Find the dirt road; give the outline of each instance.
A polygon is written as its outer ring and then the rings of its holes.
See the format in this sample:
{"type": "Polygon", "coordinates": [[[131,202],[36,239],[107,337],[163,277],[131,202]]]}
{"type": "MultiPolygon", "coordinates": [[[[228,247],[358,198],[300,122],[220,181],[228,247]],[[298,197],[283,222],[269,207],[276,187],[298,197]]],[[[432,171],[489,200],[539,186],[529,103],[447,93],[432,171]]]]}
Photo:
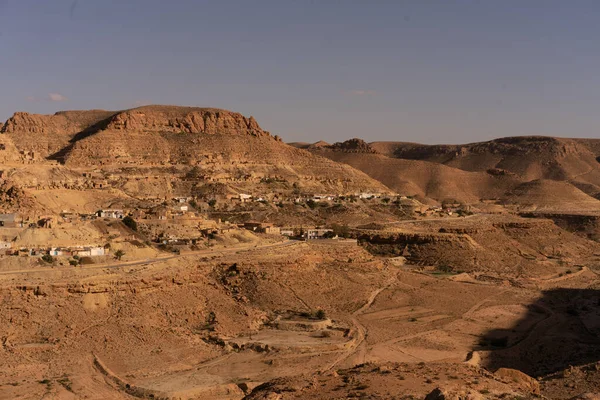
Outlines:
{"type": "Polygon", "coordinates": [[[356,335],[354,339],[349,342],[349,347],[332,363],[328,366],[322,369],[322,372],[330,371],[335,367],[343,362],[355,357],[358,358],[352,363],[355,365],[364,363],[367,351],[365,339],[368,333],[367,328],[358,320],[358,316],[362,314],[369,309],[379,294],[393,285],[394,285],[397,279],[397,275],[395,273],[385,284],[385,285],[373,291],[364,305],[353,313],[351,321],[356,331],[356,335]]]}

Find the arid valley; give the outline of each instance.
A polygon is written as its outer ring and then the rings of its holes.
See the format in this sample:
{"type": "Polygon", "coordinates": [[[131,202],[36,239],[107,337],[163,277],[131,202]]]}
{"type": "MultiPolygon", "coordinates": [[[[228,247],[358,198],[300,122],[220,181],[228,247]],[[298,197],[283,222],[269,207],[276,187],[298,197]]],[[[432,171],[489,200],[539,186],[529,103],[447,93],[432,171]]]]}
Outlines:
{"type": "Polygon", "coordinates": [[[600,399],[600,139],[570,139],[538,136],[505,138],[463,145],[423,145],[401,142],[368,142],[358,138],[336,143],[290,143],[262,129],[255,119],[227,110],[170,106],[146,106],[120,111],[68,111],[45,115],[17,112],[0,127],[0,319],[0,398],[5,399],[459,399],[600,399]]]}

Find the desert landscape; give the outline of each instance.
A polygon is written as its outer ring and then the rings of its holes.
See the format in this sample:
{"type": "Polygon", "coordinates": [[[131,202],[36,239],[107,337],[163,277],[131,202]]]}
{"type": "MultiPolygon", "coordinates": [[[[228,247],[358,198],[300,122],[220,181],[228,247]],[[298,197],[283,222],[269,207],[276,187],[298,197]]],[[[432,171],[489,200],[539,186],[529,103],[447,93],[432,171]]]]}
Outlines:
{"type": "Polygon", "coordinates": [[[359,138],[337,143],[287,143],[263,129],[254,118],[220,109],[155,105],[117,111],[65,111],[50,115],[17,112],[0,127],[0,295],[2,299],[0,334],[0,398],[7,399],[497,399],[594,399],[600,394],[600,139],[569,139],[537,136],[513,137],[462,145],[423,145],[401,142],[367,142],[359,138]]]}

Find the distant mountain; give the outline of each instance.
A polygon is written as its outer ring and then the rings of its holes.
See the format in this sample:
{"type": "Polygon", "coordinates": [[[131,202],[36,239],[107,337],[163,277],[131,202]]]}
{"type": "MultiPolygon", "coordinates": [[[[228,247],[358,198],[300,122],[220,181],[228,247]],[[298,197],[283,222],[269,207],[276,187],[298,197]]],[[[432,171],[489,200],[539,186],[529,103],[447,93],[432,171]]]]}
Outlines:
{"type": "Polygon", "coordinates": [[[425,145],[402,142],[379,142],[367,143],[357,138],[333,145],[309,149],[315,153],[352,166],[364,172],[402,194],[427,197],[440,201],[450,198],[469,203],[490,199],[543,208],[600,209],[600,140],[588,139],[568,139],[545,137],[516,137],[463,145],[425,145]],[[562,200],[552,201],[544,197],[544,193],[548,196],[559,195],[562,200]],[[553,181],[563,182],[557,186],[553,181]],[[571,196],[573,201],[564,201],[571,196]]]}

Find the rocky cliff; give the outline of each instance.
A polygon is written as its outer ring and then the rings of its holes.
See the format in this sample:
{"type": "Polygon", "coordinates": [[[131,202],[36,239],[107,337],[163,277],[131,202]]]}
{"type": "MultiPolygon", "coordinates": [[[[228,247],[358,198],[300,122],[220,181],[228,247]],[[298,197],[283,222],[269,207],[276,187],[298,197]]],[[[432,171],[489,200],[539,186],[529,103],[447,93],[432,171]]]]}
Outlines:
{"type": "Polygon", "coordinates": [[[252,116],[248,118],[238,113],[218,109],[208,108],[165,106],[146,106],[122,111],[107,111],[101,110],[57,112],[53,115],[42,115],[17,112],[0,128],[0,132],[8,135],[20,151],[36,153],[38,158],[54,157],[59,159],[78,141],[103,131],[173,133],[234,134],[270,137],[269,133],[262,130],[252,116]]]}
{"type": "MultiPolygon", "coordinates": [[[[7,121],[0,131],[7,147],[13,149],[12,158],[17,160],[25,158],[27,163],[45,163],[49,160],[57,161],[74,170],[94,168],[108,169],[126,167],[147,170],[142,176],[157,175],[150,172],[151,168],[169,166],[178,171],[161,177],[169,180],[170,184],[152,191],[153,195],[166,196],[167,189],[178,184],[191,168],[195,168],[197,177],[188,185],[197,186],[216,183],[236,186],[237,190],[268,193],[274,190],[290,190],[294,187],[308,191],[342,193],[355,193],[361,191],[388,192],[389,188],[351,167],[290,146],[261,128],[253,117],[246,117],[239,113],[211,108],[164,106],[146,106],[122,111],[70,111],[47,115],[17,113],[7,121]]],[[[129,175],[118,172],[115,179],[122,183],[116,186],[133,196],[150,194],[140,192],[139,184],[131,184],[129,175]]],[[[190,196],[189,190],[182,190],[190,196]]]]}
{"type": "Polygon", "coordinates": [[[107,125],[106,130],[120,130],[154,132],[222,134],[247,134],[255,136],[270,136],[268,132],[262,130],[253,117],[248,118],[238,113],[218,109],[168,106],[148,106],[124,111],[113,116],[107,125]]]}

